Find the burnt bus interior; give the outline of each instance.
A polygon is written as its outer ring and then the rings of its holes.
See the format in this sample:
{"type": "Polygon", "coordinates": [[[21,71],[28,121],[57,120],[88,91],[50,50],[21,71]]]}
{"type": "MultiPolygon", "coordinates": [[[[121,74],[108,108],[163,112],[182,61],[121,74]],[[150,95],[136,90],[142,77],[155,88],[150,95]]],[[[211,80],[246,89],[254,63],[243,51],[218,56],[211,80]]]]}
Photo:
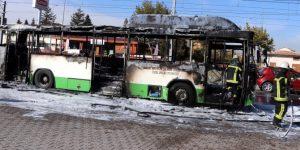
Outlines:
{"type": "MultiPolygon", "coordinates": [[[[252,49],[248,47],[248,40],[245,39],[240,41],[236,40],[236,41],[225,39],[209,40],[208,45],[206,60],[206,70],[205,74],[206,80],[205,84],[206,84],[205,88],[206,94],[205,92],[207,103],[214,103],[214,104],[226,102],[225,90],[226,86],[226,68],[230,63],[234,55],[238,55],[242,70],[245,72],[242,76],[249,76],[245,79],[248,79],[251,72],[249,68],[248,68],[247,64],[250,64],[249,59],[245,58],[252,55],[252,49]],[[247,73],[246,70],[249,70],[247,73]]],[[[245,90],[252,85],[245,83],[241,84],[247,84],[247,86],[244,86],[245,90]]],[[[243,93],[242,85],[238,93],[243,93]]],[[[242,82],[249,82],[246,80],[242,80],[242,82]]]]}
{"type": "Polygon", "coordinates": [[[87,41],[82,42],[81,46],[77,45],[77,43],[71,42],[69,44],[69,49],[76,49],[80,50],[77,54],[67,52],[65,46],[66,40],[64,37],[71,37],[78,34],[70,32],[56,32],[50,31],[46,29],[42,31],[38,30],[30,30],[28,29],[23,31],[17,31],[7,32],[9,37],[14,37],[16,42],[10,38],[8,38],[7,43],[7,59],[6,80],[16,80],[24,82],[31,82],[29,73],[30,69],[30,54],[43,54],[61,56],[59,55],[66,56],[74,56],[89,57],[93,54],[92,47],[88,40],[92,34],[84,34],[80,35],[87,41]]]}
{"type": "Polygon", "coordinates": [[[191,37],[190,38],[186,37],[181,37],[166,35],[161,35],[140,34],[136,35],[132,35],[130,40],[138,43],[135,48],[131,51],[130,50],[130,55],[129,60],[141,60],[153,62],[157,61],[158,62],[190,62],[194,61],[204,63],[204,50],[203,45],[205,41],[196,39],[191,37]]]}
{"type": "MultiPolygon", "coordinates": [[[[108,34],[97,33],[95,36],[95,47],[94,68],[93,83],[92,90],[99,93],[103,95],[114,96],[121,96],[123,87],[125,72],[125,53],[127,50],[128,45],[127,42],[128,41],[127,34],[124,33],[120,34],[108,34]]],[[[135,43],[130,43],[133,45],[130,47],[134,47],[135,43]]]]}
{"type": "Polygon", "coordinates": [[[6,61],[4,79],[7,80],[12,80],[25,81],[26,79],[28,67],[28,60],[29,53],[27,45],[27,33],[11,32],[7,32],[6,49],[6,56],[5,63],[6,61]]]}
{"type": "MultiPolygon", "coordinates": [[[[256,65],[254,59],[254,55],[253,38],[254,34],[251,32],[239,31],[237,32],[232,32],[225,36],[223,39],[211,42],[211,43],[208,49],[209,52],[207,56],[208,57],[207,66],[213,70],[218,70],[219,74],[222,78],[222,82],[225,83],[225,70],[231,59],[234,54],[236,54],[239,56],[239,60],[241,64],[242,71],[241,82],[241,86],[239,90],[240,96],[239,104],[243,104],[247,98],[251,95],[254,90],[256,77],[256,65]]],[[[206,91],[207,98],[214,102],[221,101],[219,100],[224,100],[224,96],[225,92],[222,92],[222,94],[217,94],[224,88],[225,84],[215,86],[217,82],[211,84],[206,81],[207,86],[206,91]],[[219,91],[214,93],[208,93],[211,91],[219,91]],[[212,95],[212,97],[209,96],[212,95]]],[[[209,76],[209,69],[207,70],[207,76],[209,76]]]]}
{"type": "MultiPolygon", "coordinates": [[[[245,99],[253,85],[251,74],[248,70],[254,62],[250,59],[253,55],[253,49],[252,45],[253,33],[244,31],[197,31],[177,32],[170,34],[157,32],[154,30],[140,30],[132,28],[121,28],[105,26],[100,27],[70,28],[49,28],[27,29],[16,31],[8,31],[7,48],[7,57],[6,80],[20,80],[29,82],[29,75],[30,53],[45,53],[55,55],[70,55],[65,52],[64,44],[68,37],[69,41],[70,49],[80,49],[79,53],[71,56],[83,56],[93,58],[92,91],[107,95],[121,95],[126,96],[126,90],[124,93],[124,81],[126,74],[125,70],[127,65],[127,60],[137,60],[148,64],[149,65],[154,64],[165,65],[175,67],[180,67],[186,70],[193,70],[201,74],[201,78],[198,82],[203,84],[205,88],[205,103],[219,104],[222,103],[225,84],[225,70],[231,59],[234,54],[239,54],[242,65],[243,73],[242,77],[241,102],[245,99]],[[54,40],[50,45],[45,41],[50,35],[54,40]],[[193,63],[192,67],[185,67],[185,62],[193,63]]],[[[155,89],[160,89],[153,87],[155,89]]]]}
{"type": "MultiPolygon", "coordinates": [[[[23,82],[31,82],[29,72],[30,68],[30,54],[41,54],[61,56],[93,58],[93,73],[92,87],[91,91],[98,92],[105,95],[109,95],[113,94],[105,92],[107,91],[111,92],[111,89],[104,89],[107,88],[116,88],[110,85],[117,84],[118,88],[121,88],[123,79],[124,65],[124,52],[127,46],[127,34],[121,33],[113,32],[113,28],[106,27],[106,29],[99,32],[107,32],[104,30],[109,30],[109,33],[102,33],[95,34],[94,27],[84,28],[78,28],[66,29],[58,27],[56,28],[50,28],[46,27],[39,29],[24,29],[19,31],[11,30],[13,31],[8,30],[7,35],[6,65],[5,74],[5,80],[13,80],[23,82]],[[69,48],[65,47],[67,42],[68,42],[69,48]]],[[[118,96],[119,93],[112,93],[118,96]]]]}

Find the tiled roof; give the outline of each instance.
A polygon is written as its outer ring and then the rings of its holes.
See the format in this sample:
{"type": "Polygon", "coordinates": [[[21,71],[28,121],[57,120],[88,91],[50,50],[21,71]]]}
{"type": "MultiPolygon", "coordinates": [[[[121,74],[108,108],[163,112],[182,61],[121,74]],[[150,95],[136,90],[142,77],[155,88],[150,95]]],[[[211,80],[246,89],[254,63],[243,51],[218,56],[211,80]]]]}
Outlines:
{"type": "Polygon", "coordinates": [[[296,57],[300,57],[300,53],[296,52],[293,50],[287,48],[283,48],[281,49],[269,52],[268,54],[271,56],[281,56],[296,57]]]}

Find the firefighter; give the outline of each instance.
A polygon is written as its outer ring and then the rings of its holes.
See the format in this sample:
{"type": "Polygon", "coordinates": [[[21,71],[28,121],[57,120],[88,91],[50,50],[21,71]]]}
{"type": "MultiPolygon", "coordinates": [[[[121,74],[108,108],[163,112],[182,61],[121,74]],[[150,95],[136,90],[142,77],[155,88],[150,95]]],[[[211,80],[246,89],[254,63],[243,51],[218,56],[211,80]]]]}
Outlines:
{"type": "Polygon", "coordinates": [[[231,62],[226,69],[226,83],[227,97],[227,101],[229,101],[229,103],[233,104],[235,100],[239,97],[239,92],[241,81],[240,82],[241,76],[241,71],[242,73],[241,65],[239,61],[239,59],[237,55],[234,55],[231,61],[231,62]]]}
{"type": "Polygon", "coordinates": [[[275,105],[275,113],[273,121],[273,125],[278,128],[282,128],[281,124],[282,120],[285,115],[287,111],[288,106],[288,102],[289,78],[288,79],[289,64],[286,62],[280,62],[276,64],[276,68],[277,66],[274,82],[274,87],[275,87],[273,92],[275,105]]]}

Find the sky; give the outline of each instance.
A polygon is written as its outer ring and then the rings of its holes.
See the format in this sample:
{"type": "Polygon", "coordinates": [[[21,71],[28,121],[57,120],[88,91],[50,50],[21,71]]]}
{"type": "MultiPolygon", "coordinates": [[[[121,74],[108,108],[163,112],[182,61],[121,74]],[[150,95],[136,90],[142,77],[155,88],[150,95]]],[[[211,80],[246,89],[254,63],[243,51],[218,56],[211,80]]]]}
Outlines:
{"type": "MultiPolygon", "coordinates": [[[[177,0],[176,10],[177,15],[186,16],[219,16],[227,18],[243,28],[247,21],[250,25],[264,27],[269,32],[270,36],[274,39],[275,49],[286,47],[300,52],[300,0],[177,0]]],[[[121,26],[123,23],[125,18],[130,18],[136,6],[141,4],[143,0],[66,0],[65,19],[64,24],[68,25],[70,22],[70,16],[79,8],[91,16],[94,25],[110,25],[121,26]]],[[[33,17],[36,21],[38,17],[38,10],[32,8],[32,0],[7,0],[7,13],[8,23],[13,24],[19,17],[23,23],[26,18],[30,23],[33,17]]],[[[50,6],[54,11],[57,16],[57,22],[62,24],[64,0],[50,0],[50,6]]],[[[161,1],[165,3],[167,7],[171,8],[172,4],[172,0],[151,0],[155,3],[157,1],[161,1]]]]}

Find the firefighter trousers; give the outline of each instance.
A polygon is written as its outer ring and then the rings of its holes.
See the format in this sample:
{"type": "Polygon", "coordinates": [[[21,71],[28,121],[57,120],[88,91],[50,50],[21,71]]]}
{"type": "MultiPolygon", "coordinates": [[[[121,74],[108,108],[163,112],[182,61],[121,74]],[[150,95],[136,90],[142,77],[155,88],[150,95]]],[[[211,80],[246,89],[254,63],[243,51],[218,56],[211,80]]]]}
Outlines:
{"type": "Polygon", "coordinates": [[[231,95],[230,96],[228,95],[224,97],[226,97],[225,101],[233,103],[235,103],[239,100],[240,94],[240,86],[239,84],[231,83],[227,83],[226,86],[226,90],[228,94],[230,91],[231,95]]]}
{"type": "Polygon", "coordinates": [[[275,114],[273,122],[277,124],[281,123],[281,122],[287,111],[288,107],[288,103],[287,101],[285,102],[281,102],[275,101],[275,114]]]}

